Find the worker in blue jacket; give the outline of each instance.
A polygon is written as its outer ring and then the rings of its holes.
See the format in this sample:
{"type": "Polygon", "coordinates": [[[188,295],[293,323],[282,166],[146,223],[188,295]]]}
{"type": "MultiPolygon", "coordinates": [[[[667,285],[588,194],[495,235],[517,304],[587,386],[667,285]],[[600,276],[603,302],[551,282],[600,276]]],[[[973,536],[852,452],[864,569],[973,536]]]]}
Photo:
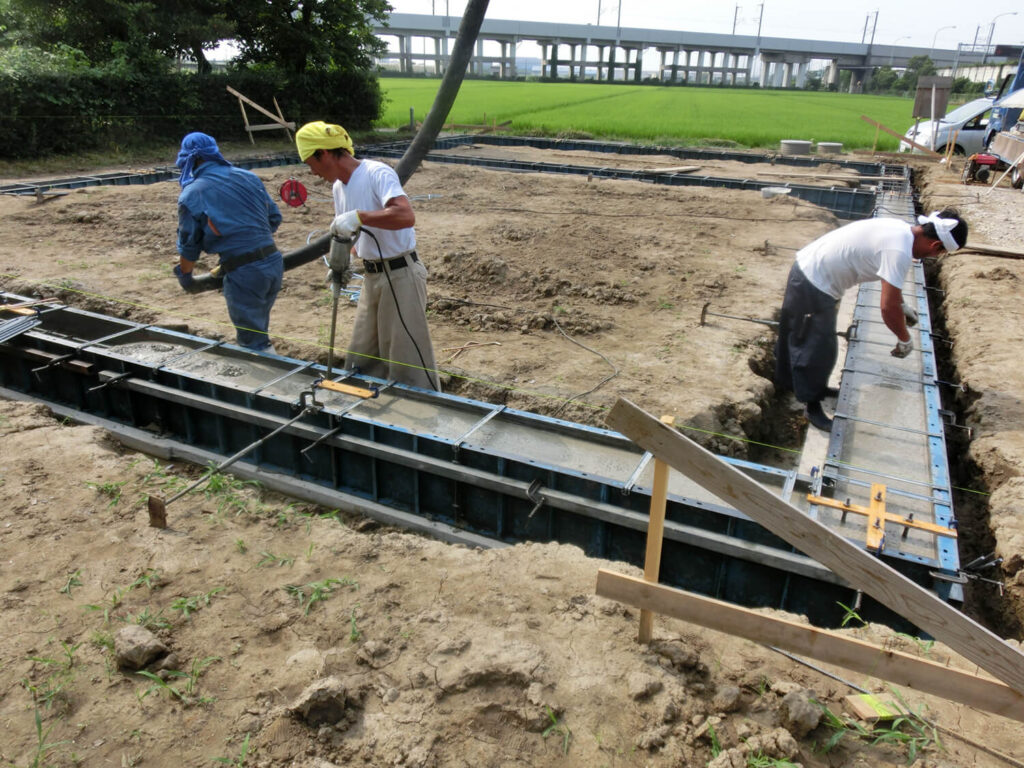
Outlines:
{"type": "Polygon", "coordinates": [[[173,269],[182,288],[188,291],[192,284],[194,265],[202,252],[219,254],[218,270],[223,277],[223,291],[230,319],[236,329],[237,344],[250,350],[274,352],[268,333],[270,312],[282,284],[283,258],[272,237],[282,220],[281,213],[257,176],[249,171],[231,165],[221,154],[215,140],[205,133],[195,132],[184,136],[177,160],[182,190],[178,199],[177,250],[181,257],[173,269]]]}

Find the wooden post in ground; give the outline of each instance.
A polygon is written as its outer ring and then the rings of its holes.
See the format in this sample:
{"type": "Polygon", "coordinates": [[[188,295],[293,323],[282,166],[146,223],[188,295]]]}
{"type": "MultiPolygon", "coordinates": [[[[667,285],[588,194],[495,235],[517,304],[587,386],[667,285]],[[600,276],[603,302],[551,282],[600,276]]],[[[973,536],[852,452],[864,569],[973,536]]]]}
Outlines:
{"type": "MultiPolygon", "coordinates": [[[[644,576],[644,581],[656,583],[659,578],[667,497],[667,489],[669,468],[662,459],[654,458],[654,470],[646,546],[644,576]]],[[[644,645],[651,641],[653,629],[653,611],[641,608],[638,641],[644,645]]],[[[674,418],[670,416],[663,416],[660,421],[669,426],[674,426],[674,418]]]]}

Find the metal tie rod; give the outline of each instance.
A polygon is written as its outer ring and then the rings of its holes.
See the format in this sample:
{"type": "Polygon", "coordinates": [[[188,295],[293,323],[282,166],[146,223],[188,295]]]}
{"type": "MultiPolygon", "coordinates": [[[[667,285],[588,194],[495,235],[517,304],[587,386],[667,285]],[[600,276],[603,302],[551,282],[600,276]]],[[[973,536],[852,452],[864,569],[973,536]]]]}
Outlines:
{"type": "Polygon", "coordinates": [[[769,320],[731,315],[713,312],[709,311],[710,302],[706,302],[702,308],[700,322],[701,326],[705,325],[707,315],[724,318],[757,323],[773,327],[777,327],[779,324],[778,322],[769,320]]]}
{"type": "Polygon", "coordinates": [[[234,463],[307,415],[318,411],[324,406],[315,399],[315,391],[303,391],[301,397],[301,409],[296,416],[281,424],[271,432],[243,448],[227,459],[209,470],[198,480],[166,500],[154,495],[148,496],[148,508],[151,527],[166,528],[166,506],[185,495],[207,481],[215,474],[221,471],[234,463]],[[310,403],[306,403],[306,396],[310,397],[310,403]]]}
{"type": "Polygon", "coordinates": [[[848,373],[858,375],[868,375],[877,377],[889,381],[908,384],[928,386],[936,384],[958,389],[966,393],[968,389],[966,384],[936,379],[913,379],[902,377],[891,376],[875,371],[853,368],[844,366],[841,370],[843,374],[848,373]]]}
{"type": "Polygon", "coordinates": [[[895,430],[937,438],[944,438],[944,433],[936,433],[929,431],[900,426],[852,416],[838,412],[834,414],[834,418],[838,418],[846,420],[878,426],[887,429],[895,430]]]}
{"type": "MultiPolygon", "coordinates": [[[[874,476],[897,482],[933,488],[933,484],[867,469],[862,469],[845,463],[841,465],[830,464],[826,461],[827,465],[837,467],[842,466],[874,476]]],[[[887,494],[928,502],[934,504],[940,504],[949,505],[951,500],[891,487],[887,489],[887,494]]],[[[842,481],[858,487],[870,487],[871,483],[848,474],[840,474],[836,472],[824,472],[815,467],[816,474],[833,482],[842,481]]]]}

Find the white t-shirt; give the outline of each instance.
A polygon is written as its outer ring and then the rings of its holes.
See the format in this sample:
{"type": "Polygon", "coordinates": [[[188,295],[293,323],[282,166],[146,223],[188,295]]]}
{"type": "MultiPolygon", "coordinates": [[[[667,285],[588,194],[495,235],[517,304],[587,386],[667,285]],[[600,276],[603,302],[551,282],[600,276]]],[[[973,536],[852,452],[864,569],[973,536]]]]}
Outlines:
{"type": "MultiPolygon", "coordinates": [[[[351,210],[382,210],[389,200],[406,195],[395,171],[383,162],[362,159],[346,184],[339,180],[335,181],[332,189],[336,216],[351,210]]],[[[414,227],[409,227],[398,230],[387,230],[365,227],[355,244],[358,257],[368,260],[387,259],[415,249],[416,243],[414,227]],[[377,240],[376,244],[368,233],[372,233],[377,240]]]]}
{"type": "Polygon", "coordinates": [[[873,218],[859,221],[843,226],[815,240],[797,253],[796,260],[802,272],[815,287],[836,299],[840,299],[845,291],[857,284],[883,279],[901,291],[906,273],[912,262],[913,235],[910,224],[894,218],[873,218]]]}

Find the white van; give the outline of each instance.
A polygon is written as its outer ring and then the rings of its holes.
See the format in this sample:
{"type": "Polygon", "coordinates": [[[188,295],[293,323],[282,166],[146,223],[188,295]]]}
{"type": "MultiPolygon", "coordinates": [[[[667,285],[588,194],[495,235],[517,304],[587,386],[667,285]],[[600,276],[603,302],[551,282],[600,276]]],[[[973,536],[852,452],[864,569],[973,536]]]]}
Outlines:
{"type": "MultiPolygon", "coordinates": [[[[947,151],[949,142],[954,141],[954,154],[968,156],[983,151],[983,145],[990,113],[995,100],[991,98],[979,98],[954,109],[938,121],[923,121],[908,130],[905,136],[920,145],[931,148],[944,155],[947,151]]],[[[921,153],[921,150],[912,147],[907,142],[900,142],[899,152],[908,152],[921,153]]]]}

